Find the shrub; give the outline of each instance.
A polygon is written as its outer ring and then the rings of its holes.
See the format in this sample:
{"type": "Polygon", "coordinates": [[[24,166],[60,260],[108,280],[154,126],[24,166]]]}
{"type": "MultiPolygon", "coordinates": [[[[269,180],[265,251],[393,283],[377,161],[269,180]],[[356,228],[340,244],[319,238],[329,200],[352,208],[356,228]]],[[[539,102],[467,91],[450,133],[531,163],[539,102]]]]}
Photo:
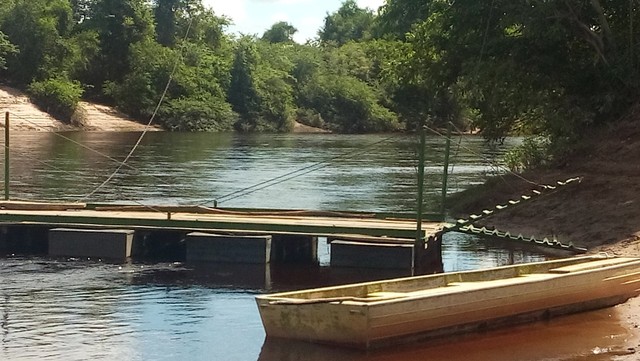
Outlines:
{"type": "Polygon", "coordinates": [[[158,116],[161,123],[168,129],[174,131],[228,131],[233,130],[233,125],[237,119],[237,115],[231,110],[231,106],[227,103],[223,101],[214,99],[204,100],[183,98],[168,101],[160,110],[158,116]]]}
{"type": "Polygon", "coordinates": [[[317,112],[311,109],[304,108],[300,108],[296,110],[296,120],[301,124],[317,128],[325,128],[326,125],[321,115],[317,112]]]}
{"type": "Polygon", "coordinates": [[[30,84],[28,88],[28,93],[32,101],[42,110],[50,114],[55,118],[65,122],[70,122],[83,93],[82,87],[79,82],[70,80],[63,78],[52,78],[42,81],[35,81],[30,84]]]}
{"type": "Polygon", "coordinates": [[[550,143],[548,138],[540,137],[527,137],[521,144],[507,152],[504,157],[507,167],[514,172],[521,172],[526,169],[538,167],[543,165],[549,161],[549,149],[550,143]]]}

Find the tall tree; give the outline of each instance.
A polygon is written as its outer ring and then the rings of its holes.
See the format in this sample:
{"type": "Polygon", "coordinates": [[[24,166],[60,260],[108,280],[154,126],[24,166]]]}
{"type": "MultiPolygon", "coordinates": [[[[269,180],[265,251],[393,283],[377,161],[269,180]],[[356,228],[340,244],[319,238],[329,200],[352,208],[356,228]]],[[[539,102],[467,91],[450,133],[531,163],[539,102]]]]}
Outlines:
{"type": "Polygon", "coordinates": [[[352,40],[357,41],[367,40],[371,38],[372,27],[374,22],[374,15],[372,11],[358,7],[356,0],[346,0],[336,12],[327,15],[324,20],[324,24],[318,33],[321,43],[333,43],[337,45],[342,45],[352,40]]]}
{"type": "Polygon", "coordinates": [[[383,37],[387,36],[396,39],[404,40],[407,33],[411,31],[413,25],[421,23],[427,19],[429,15],[429,11],[432,0],[386,0],[384,5],[380,9],[379,15],[376,19],[375,31],[377,36],[383,37]]]}
{"type": "Polygon", "coordinates": [[[8,36],[9,41],[17,46],[20,51],[7,59],[10,76],[17,82],[25,85],[37,78],[42,79],[46,78],[51,74],[63,72],[67,70],[66,66],[67,56],[69,52],[69,44],[66,40],[70,35],[73,28],[73,22],[71,8],[68,0],[17,0],[14,7],[6,14],[6,20],[2,24],[1,30],[8,36]]]}
{"type": "Polygon", "coordinates": [[[232,105],[234,111],[245,116],[251,116],[257,106],[258,98],[255,82],[255,73],[258,62],[258,55],[255,43],[251,38],[245,36],[239,40],[235,53],[233,63],[231,70],[231,80],[229,89],[227,94],[229,103],[232,105]]]}
{"type": "Polygon", "coordinates": [[[293,35],[297,32],[296,28],[287,22],[282,21],[274,24],[269,29],[265,31],[262,37],[262,40],[272,43],[293,43],[293,35]]]}
{"type": "Polygon", "coordinates": [[[231,70],[231,80],[228,92],[228,101],[233,106],[233,110],[239,114],[240,118],[236,125],[236,129],[243,131],[288,131],[292,126],[293,104],[293,89],[289,73],[293,65],[280,50],[281,44],[270,44],[262,42],[257,42],[254,38],[245,36],[239,40],[231,70]]]}
{"type": "Polygon", "coordinates": [[[413,48],[406,70],[410,82],[433,90],[438,94],[449,94],[472,109],[477,116],[474,121],[489,137],[499,138],[515,128],[548,135],[561,142],[577,137],[595,122],[614,117],[636,100],[639,83],[638,72],[638,56],[633,39],[638,39],[640,32],[636,25],[640,17],[640,9],[625,0],[603,2],[595,0],[589,2],[549,1],[501,1],[481,2],[470,0],[461,0],[453,2],[432,2],[429,18],[415,28],[410,37],[413,48]]]}
{"type": "Polygon", "coordinates": [[[156,6],[154,10],[154,16],[155,14],[157,40],[161,45],[168,46],[173,46],[175,43],[175,37],[177,24],[176,13],[181,2],[181,0],[155,0],[156,6]]]}
{"type": "Polygon", "coordinates": [[[100,52],[98,57],[92,62],[92,66],[87,73],[86,81],[95,86],[96,89],[101,89],[105,81],[120,81],[130,71],[130,47],[134,44],[153,37],[154,29],[153,19],[150,7],[145,0],[95,0],[93,7],[93,17],[87,20],[87,27],[97,32],[100,45],[100,52]]]}

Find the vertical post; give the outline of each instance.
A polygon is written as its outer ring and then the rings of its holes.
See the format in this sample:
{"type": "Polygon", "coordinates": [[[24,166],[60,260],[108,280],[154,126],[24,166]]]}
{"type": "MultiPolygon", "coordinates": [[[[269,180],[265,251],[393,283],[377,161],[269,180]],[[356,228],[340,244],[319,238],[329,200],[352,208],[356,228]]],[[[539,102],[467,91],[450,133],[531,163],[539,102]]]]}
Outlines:
{"type": "Polygon", "coordinates": [[[452,123],[449,121],[447,124],[447,132],[445,152],[444,167],[443,173],[442,192],[442,196],[441,213],[444,218],[445,215],[445,208],[447,195],[448,185],[448,180],[450,153],[451,143],[452,123]]]}
{"type": "Polygon", "coordinates": [[[425,174],[424,176],[425,159],[426,137],[426,133],[424,127],[421,127],[420,132],[420,146],[419,153],[418,176],[418,190],[417,201],[416,224],[416,236],[414,246],[414,269],[419,269],[420,259],[424,251],[425,241],[422,229],[423,206],[424,186],[424,182],[425,174]]]}
{"type": "Polygon", "coordinates": [[[4,181],[4,186],[5,200],[9,200],[9,190],[10,168],[9,164],[10,162],[10,135],[9,131],[10,125],[10,117],[9,112],[5,112],[5,158],[4,181]]]}

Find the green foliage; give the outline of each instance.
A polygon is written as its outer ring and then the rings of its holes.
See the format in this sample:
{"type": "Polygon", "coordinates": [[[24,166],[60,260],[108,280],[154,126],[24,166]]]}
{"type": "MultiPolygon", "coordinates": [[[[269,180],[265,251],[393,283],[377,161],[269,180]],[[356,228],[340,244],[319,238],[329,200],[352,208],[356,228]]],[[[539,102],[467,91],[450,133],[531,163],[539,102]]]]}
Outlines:
{"type": "Polygon", "coordinates": [[[326,16],[324,21],[324,25],[318,33],[321,42],[333,44],[340,46],[350,41],[364,41],[372,38],[372,29],[374,22],[374,15],[370,10],[361,8],[357,4],[355,0],[346,0],[339,9],[335,12],[326,16]]]}
{"type": "Polygon", "coordinates": [[[149,119],[157,106],[158,102],[164,94],[166,102],[157,117],[159,123],[164,124],[168,129],[184,131],[218,131],[228,130],[229,126],[236,118],[225,98],[223,87],[219,81],[224,78],[221,73],[228,73],[224,60],[205,45],[190,44],[183,49],[184,56],[180,57],[178,51],[163,46],[150,40],[132,45],[130,62],[132,70],[120,83],[112,82],[108,83],[105,92],[115,99],[117,105],[125,112],[141,119],[149,119]],[[175,65],[175,61],[179,62],[166,94],[163,93],[175,65]]]}
{"type": "Polygon", "coordinates": [[[640,38],[640,27],[636,26],[640,10],[626,1],[555,2],[545,1],[503,1],[481,2],[470,0],[462,0],[454,2],[432,1],[428,10],[429,17],[414,28],[409,37],[413,50],[404,65],[410,84],[432,90],[433,94],[450,94],[452,102],[476,115],[472,125],[481,129],[488,138],[498,139],[516,130],[530,134],[548,134],[552,143],[566,143],[579,138],[588,128],[608,119],[614,119],[637,98],[639,83],[639,56],[634,39],[640,38]]]}
{"type": "Polygon", "coordinates": [[[6,70],[6,56],[17,54],[18,50],[8,39],[6,35],[0,31],[0,70],[6,70]]]}
{"type": "Polygon", "coordinates": [[[263,44],[259,47],[254,38],[244,37],[240,41],[236,50],[231,72],[231,80],[228,92],[228,99],[234,109],[240,116],[235,128],[240,131],[288,131],[293,128],[293,89],[289,73],[294,65],[281,54],[281,44],[263,44]],[[269,52],[269,57],[261,56],[261,53],[269,52]]]}
{"type": "Polygon", "coordinates": [[[62,73],[65,69],[66,56],[69,51],[69,43],[65,40],[70,34],[72,27],[72,13],[68,0],[16,0],[15,5],[8,11],[0,29],[8,36],[10,42],[14,44],[20,51],[7,58],[8,72],[11,79],[21,84],[28,84],[35,79],[44,79],[62,73]]]}
{"type": "Polygon", "coordinates": [[[409,33],[414,25],[421,23],[428,18],[430,7],[433,1],[417,0],[386,0],[384,5],[380,8],[380,14],[376,20],[375,28],[375,32],[378,37],[387,37],[395,39],[405,39],[407,33],[409,33]]]}
{"type": "Polygon", "coordinates": [[[171,73],[172,67],[171,61],[178,56],[172,49],[166,48],[151,40],[131,45],[130,67],[132,71],[126,74],[120,82],[106,82],[104,89],[105,94],[113,98],[121,110],[139,119],[148,119],[153,113],[162,94],[171,73]]]}
{"type": "Polygon", "coordinates": [[[236,120],[236,116],[231,109],[230,105],[222,100],[214,98],[206,99],[197,99],[181,98],[169,100],[160,110],[159,117],[162,125],[167,129],[174,131],[228,131],[233,130],[233,126],[236,120]]]}
{"type": "Polygon", "coordinates": [[[505,163],[510,170],[516,172],[521,172],[525,170],[542,166],[549,161],[549,148],[550,144],[548,138],[538,137],[526,137],[520,145],[508,151],[504,157],[505,163]]]}
{"type": "Polygon", "coordinates": [[[228,92],[227,91],[228,100],[236,112],[244,116],[248,115],[255,110],[258,96],[254,82],[254,77],[253,75],[256,70],[258,61],[258,56],[256,46],[252,38],[244,37],[239,42],[235,51],[233,63],[231,70],[231,80],[228,92]]]}
{"type": "Polygon", "coordinates": [[[176,38],[182,39],[186,38],[189,42],[207,46],[213,49],[218,49],[224,46],[227,39],[224,34],[224,28],[229,25],[230,21],[224,17],[216,16],[213,11],[204,7],[201,0],[182,0],[182,6],[178,11],[176,32],[175,34],[176,38]]]}
{"type": "Polygon", "coordinates": [[[317,111],[311,109],[301,108],[296,109],[296,120],[300,123],[305,125],[322,129],[326,128],[327,126],[322,117],[317,111]]]}
{"type": "Polygon", "coordinates": [[[85,75],[84,82],[92,85],[97,89],[101,89],[104,83],[108,81],[121,81],[131,70],[129,53],[131,46],[137,43],[152,39],[154,34],[154,25],[151,9],[145,0],[96,0],[92,5],[91,9],[93,16],[83,23],[83,28],[95,31],[98,35],[100,50],[99,54],[91,60],[91,65],[85,75]]]}
{"type": "Polygon", "coordinates": [[[32,101],[40,108],[58,119],[66,122],[70,122],[80,100],[83,92],[80,83],[76,81],[72,81],[62,78],[52,78],[42,81],[37,81],[30,84],[28,88],[28,93],[32,101]]]}
{"type": "Polygon", "coordinates": [[[298,30],[290,24],[286,22],[281,21],[276,23],[262,35],[262,40],[272,43],[293,43],[293,36],[298,30]]]}
{"type": "Polygon", "coordinates": [[[314,109],[318,112],[328,128],[334,131],[350,133],[381,132],[398,130],[399,126],[396,115],[379,104],[375,92],[364,82],[356,78],[348,76],[326,75],[318,75],[302,90],[301,101],[302,105],[308,109],[314,109]]]}
{"type": "Polygon", "coordinates": [[[156,22],[156,31],[158,43],[165,46],[171,46],[175,45],[175,37],[177,21],[176,16],[176,12],[181,1],[179,0],[155,0],[155,5],[154,14],[156,22]]]}

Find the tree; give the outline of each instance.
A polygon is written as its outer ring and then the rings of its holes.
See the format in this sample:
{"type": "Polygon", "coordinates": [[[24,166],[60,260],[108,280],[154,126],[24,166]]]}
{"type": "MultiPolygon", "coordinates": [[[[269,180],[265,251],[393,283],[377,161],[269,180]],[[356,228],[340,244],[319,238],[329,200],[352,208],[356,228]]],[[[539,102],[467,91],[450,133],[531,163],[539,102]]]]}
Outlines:
{"type": "Polygon", "coordinates": [[[93,16],[92,7],[96,0],[69,0],[72,8],[73,18],[76,23],[80,24],[89,19],[93,16]]]}
{"type": "Polygon", "coordinates": [[[0,30],[4,32],[9,40],[13,44],[20,50],[7,59],[7,63],[10,77],[17,82],[24,85],[28,84],[34,79],[45,79],[50,74],[67,70],[65,65],[69,44],[65,40],[71,34],[73,23],[71,9],[68,1],[64,0],[17,0],[15,6],[7,13],[6,18],[11,20],[4,21],[0,30]]]}
{"type": "Polygon", "coordinates": [[[232,105],[234,111],[245,117],[250,116],[253,111],[257,108],[258,97],[255,83],[254,74],[256,70],[258,61],[258,54],[255,44],[251,38],[245,36],[239,40],[234,56],[233,64],[231,70],[231,79],[230,86],[227,93],[229,103],[232,105]]]}
{"type": "Polygon", "coordinates": [[[100,51],[97,57],[91,61],[91,66],[86,73],[84,81],[93,85],[95,89],[101,90],[105,81],[121,81],[130,70],[130,49],[133,44],[153,38],[154,28],[152,13],[145,0],[95,0],[93,7],[93,16],[85,22],[86,28],[95,31],[98,35],[100,51]]]}
{"type": "Polygon", "coordinates": [[[384,5],[380,9],[380,14],[376,19],[375,32],[378,37],[389,37],[396,39],[404,40],[407,33],[411,31],[413,25],[421,23],[427,19],[429,15],[429,10],[433,0],[386,0],[384,5]]]}
{"type": "Polygon", "coordinates": [[[269,29],[265,31],[262,37],[262,40],[272,43],[293,43],[293,35],[297,32],[297,28],[286,22],[282,21],[274,24],[269,29]]]}
{"type": "Polygon", "coordinates": [[[156,6],[154,10],[154,16],[155,14],[157,40],[161,45],[168,46],[173,46],[175,43],[176,25],[176,12],[182,0],[155,0],[156,6]]]}
{"type": "Polygon", "coordinates": [[[327,128],[338,132],[355,133],[378,132],[397,130],[399,126],[396,115],[386,108],[378,104],[376,90],[365,83],[351,76],[345,76],[329,74],[319,74],[305,86],[300,97],[300,103],[303,108],[316,110],[325,123],[327,128]]]}
{"type": "Polygon", "coordinates": [[[0,70],[6,70],[6,56],[16,54],[18,50],[8,39],[6,35],[0,31],[0,70]]]}
{"type": "Polygon", "coordinates": [[[229,24],[228,19],[216,16],[212,10],[206,9],[203,5],[201,0],[154,0],[155,4],[154,12],[156,23],[156,27],[157,41],[164,46],[174,46],[177,42],[186,38],[192,41],[201,42],[205,43],[212,47],[219,47],[224,37],[223,28],[229,24]]]}
{"type": "Polygon", "coordinates": [[[357,41],[363,41],[371,38],[371,33],[374,20],[374,15],[372,11],[358,7],[356,0],[346,0],[336,12],[327,15],[324,20],[324,24],[318,33],[321,43],[332,43],[338,45],[342,45],[352,40],[357,41]]]}
{"type": "Polygon", "coordinates": [[[236,125],[236,129],[243,131],[287,131],[292,128],[293,104],[293,88],[290,83],[289,72],[293,66],[280,51],[280,44],[258,44],[253,38],[245,36],[239,40],[231,70],[231,80],[228,92],[228,101],[233,106],[233,110],[239,114],[240,118],[236,125]],[[265,52],[269,57],[264,56],[265,52]]]}
{"type": "Polygon", "coordinates": [[[633,39],[637,39],[640,33],[636,24],[640,10],[623,0],[609,1],[604,5],[598,0],[586,2],[512,1],[479,2],[471,0],[461,0],[449,3],[432,1],[428,19],[415,27],[409,38],[414,49],[405,65],[405,74],[411,74],[410,83],[434,90],[434,94],[450,94],[453,101],[470,109],[477,115],[473,122],[491,138],[499,138],[515,129],[549,136],[555,144],[565,143],[582,135],[586,128],[604,120],[615,118],[635,100],[639,85],[638,56],[633,39]]]}
{"type": "Polygon", "coordinates": [[[32,101],[44,111],[50,114],[61,121],[70,122],[80,100],[83,92],[80,84],[76,81],[71,81],[64,77],[50,78],[43,81],[35,81],[30,84],[28,88],[28,92],[32,101]]]}

